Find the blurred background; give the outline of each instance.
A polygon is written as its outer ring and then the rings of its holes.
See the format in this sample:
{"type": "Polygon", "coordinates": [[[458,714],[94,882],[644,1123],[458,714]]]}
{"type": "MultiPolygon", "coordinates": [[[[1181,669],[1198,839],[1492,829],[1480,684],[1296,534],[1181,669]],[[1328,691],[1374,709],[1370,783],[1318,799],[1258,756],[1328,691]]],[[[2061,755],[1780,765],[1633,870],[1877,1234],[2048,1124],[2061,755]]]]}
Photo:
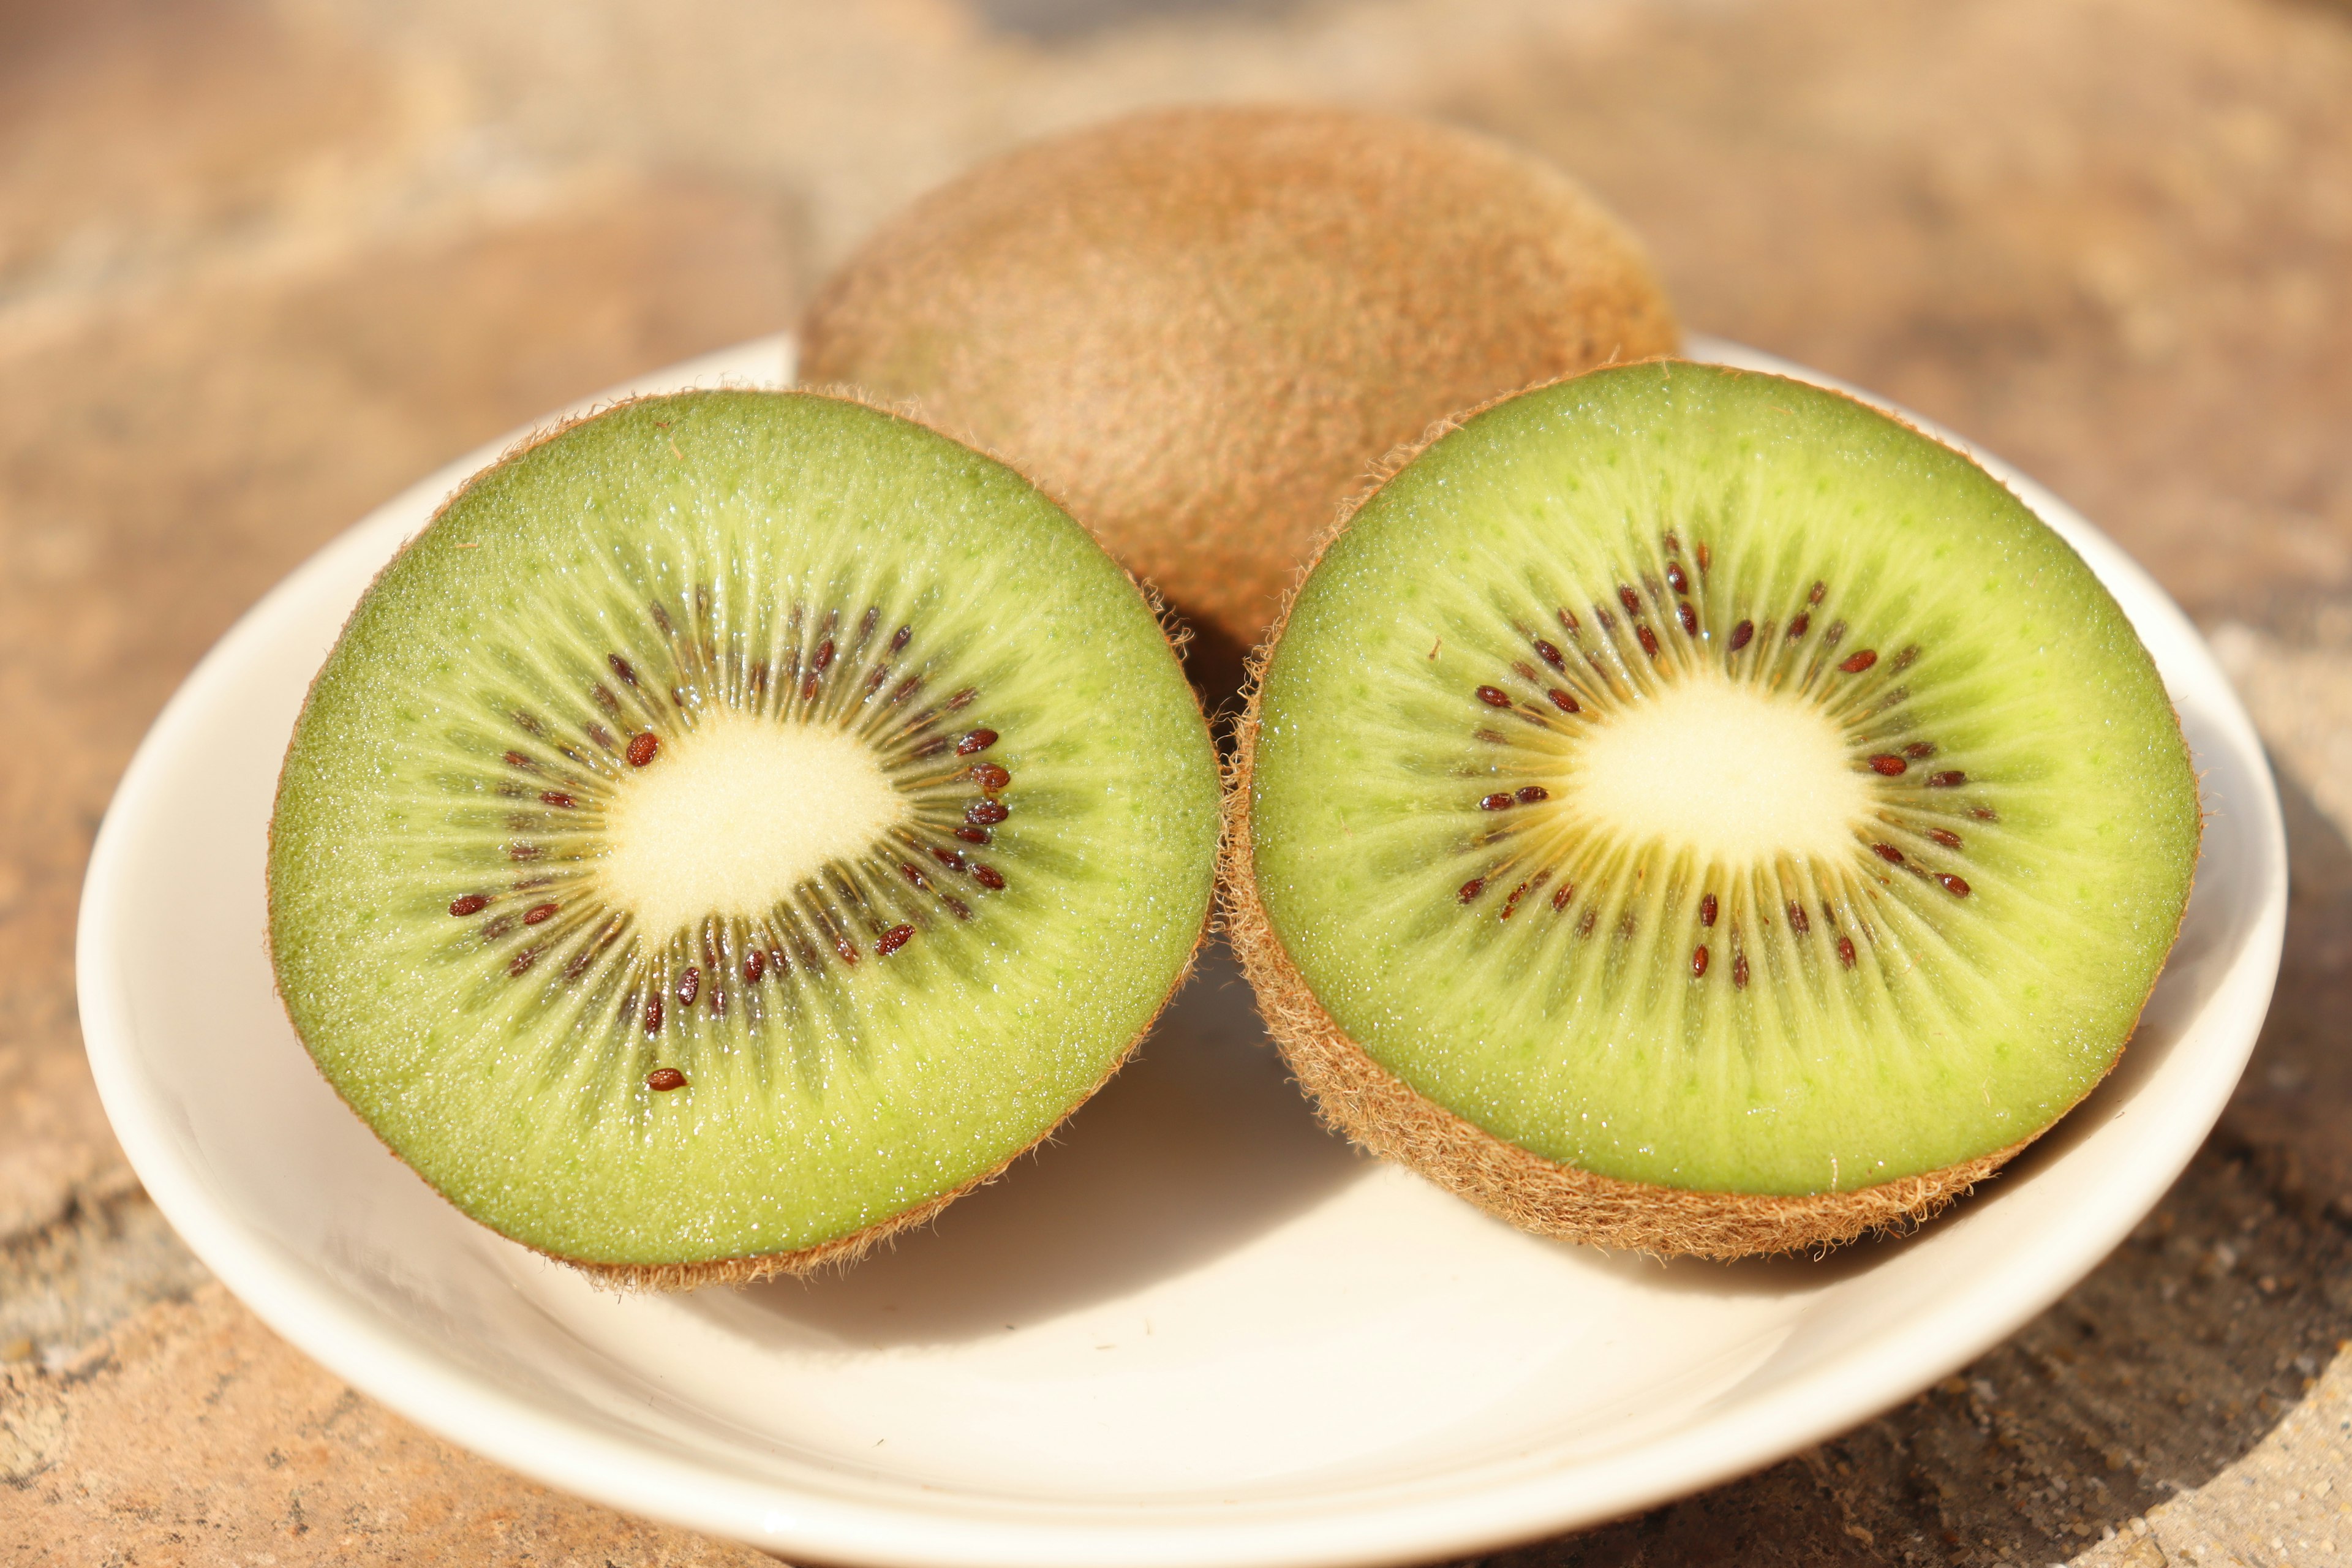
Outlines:
{"type": "Polygon", "coordinates": [[[2054,487],[2147,563],[2212,637],[2265,732],[2286,795],[2296,882],[2280,996],[2252,1069],[2211,1142],[2157,1215],[2067,1300],[1975,1367],[1858,1432],[1704,1497],[1496,1560],[1526,1564],[2352,1563],[2352,5],[2311,0],[0,0],[0,1560],[12,1564],[195,1562],[752,1563],[754,1556],[543,1491],[429,1438],[300,1359],[210,1282],[137,1189],[96,1105],[75,1025],[70,926],[91,836],[131,749],[195,658],[268,585],[380,499],[479,441],[629,374],[789,325],[812,289],[877,219],[967,164],[1023,139],[1150,102],[1301,98],[1422,113],[1489,131],[1547,154],[1591,184],[1652,247],[1685,321],[1861,383],[1959,429],[2054,487]]]}

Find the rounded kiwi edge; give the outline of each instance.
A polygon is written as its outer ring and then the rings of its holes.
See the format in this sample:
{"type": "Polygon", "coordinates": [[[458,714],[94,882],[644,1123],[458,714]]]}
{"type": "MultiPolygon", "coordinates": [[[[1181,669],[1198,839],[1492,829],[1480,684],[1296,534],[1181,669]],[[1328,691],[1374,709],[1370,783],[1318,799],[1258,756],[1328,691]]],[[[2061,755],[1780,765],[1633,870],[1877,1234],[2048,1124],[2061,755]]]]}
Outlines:
{"type": "Polygon", "coordinates": [[[1199,632],[1187,669],[1216,703],[1238,689],[1245,651],[1261,637],[1305,557],[1366,468],[1457,408],[1588,368],[1675,352],[1681,336],[1662,283],[1635,236],[1580,184],[1544,160],[1499,140],[1431,121],[1314,105],[1184,105],[1131,114],[1014,148],[928,194],[878,230],[823,287],[801,323],[803,378],[916,403],[926,419],[1014,466],[1062,502],[1125,563],[1159,587],[1199,632]]]}
{"type": "MultiPolygon", "coordinates": [[[[1585,377],[1654,365],[1671,370],[1689,362],[1664,357],[1573,374],[1542,385],[1500,395],[1433,425],[1421,441],[1389,453],[1344,505],[1302,563],[1270,627],[1247,660],[1225,773],[1220,856],[1221,926],[1238,958],[1278,1052],[1327,1124],[1377,1156],[1394,1161],[1496,1217],[1535,1235],[1612,1249],[1723,1260],[1773,1254],[1820,1252],[1868,1237],[1906,1234],[1930,1220],[2057,1125],[2105,1079],[2130,1042],[2127,1029],[2079,1091],[2021,1138],[1938,1168],[1848,1189],[1785,1194],[1709,1190],[1613,1177],[1545,1157],[1488,1131],[1413,1089],[1378,1061],[1327,1011],[1279,935],[1261,894],[1253,832],[1254,791],[1268,672],[1313,572],[1370,503],[1423,453],[1489,410],[1585,377]]],[[[1826,393],[1949,453],[1940,438],[1844,394],[1826,393]]],[[[2186,916],[2185,894],[2167,932],[2167,949],[2186,916]]],[[[2137,1019],[2161,974],[2159,965],[2132,1011],[2137,1019]]]]}
{"type": "Polygon", "coordinates": [[[929,1226],[959,1199],[996,1182],[1015,1163],[1047,1142],[1134,1058],[1165,1008],[1191,977],[1211,922],[1205,916],[1192,951],[1155,1013],[1095,1083],[1068,1105],[1061,1119],[994,1166],[954,1188],[853,1233],[800,1249],[748,1257],[676,1264],[614,1264],[581,1259],[537,1247],[530,1249],[615,1289],[646,1292],[687,1291],[711,1286],[748,1286],[778,1277],[808,1278],[832,1268],[846,1268],[902,1233],[929,1226]]]}
{"type": "Polygon", "coordinates": [[[1190,952],[1154,1012],[1094,1083],[1068,1104],[1059,1120],[993,1166],[961,1185],[853,1233],[800,1249],[749,1257],[674,1264],[612,1264],[577,1258],[535,1247],[531,1249],[616,1289],[646,1292],[688,1291],[712,1286],[746,1286],[779,1277],[807,1278],[832,1268],[845,1269],[901,1234],[929,1226],[955,1202],[1001,1179],[1013,1165],[1054,1139],[1073,1117],[1131,1062],[1168,1006],[1191,979],[1216,916],[1213,900],[1203,915],[1190,952]]]}
{"type": "Polygon", "coordinates": [[[1235,951],[1278,1052],[1328,1125],[1379,1157],[1393,1160],[1517,1228],[1550,1237],[1614,1249],[1720,1259],[1824,1248],[1872,1234],[1905,1231],[1927,1221],[2027,1147],[2046,1127],[2003,1149],[1936,1172],[1844,1192],[1790,1196],[1701,1192],[1615,1179],[1551,1161],[1502,1139],[1424,1097],[1375,1062],[1326,1012],[1279,941],[1258,894],[1252,850],[1250,801],[1264,671],[1288,615],[1288,605],[1250,664],[1224,800],[1222,891],[1224,935],[1235,951]]]}
{"type": "MultiPolygon", "coordinates": [[[[806,1279],[831,1268],[845,1269],[906,1232],[928,1226],[957,1201],[998,1181],[1017,1163],[1047,1143],[1134,1058],[1169,1005],[1190,981],[1218,917],[1214,897],[1204,909],[1189,952],[1153,1012],[1093,1085],[1068,1104],[1060,1120],[992,1167],[955,1188],[857,1231],[805,1248],[760,1256],[689,1264],[636,1265],[598,1263],[546,1252],[541,1253],[617,1289],[652,1292],[686,1291],[714,1286],[744,1286],[780,1277],[806,1279]]],[[[1119,569],[1168,641],[1171,657],[1181,662],[1192,629],[1171,610],[1161,595],[1121,563],[1119,569]]],[[[915,407],[882,402],[852,386],[797,387],[803,394],[844,402],[931,428],[915,407]]],[[[526,439],[513,456],[567,427],[572,421],[526,439]]],[[[1209,722],[1196,690],[1192,695],[1206,735],[1209,722]]]]}
{"type": "MultiPolygon", "coordinates": [[[[575,1256],[490,1224],[405,1152],[336,1073],[324,1072],[330,1085],[384,1146],[462,1213],[543,1256],[581,1270],[604,1285],[637,1290],[680,1290],[717,1284],[743,1285],[779,1275],[802,1276],[853,1262],[901,1231],[930,1223],[958,1198],[995,1181],[1014,1163],[1047,1141],[1131,1058],[1164,1009],[1189,978],[1215,912],[1210,865],[1203,860],[1200,916],[1166,984],[1124,1043],[1105,1056],[1101,1071],[1024,1143],[957,1184],[857,1229],[796,1248],[674,1262],[622,1262],[575,1256]]],[[[370,600],[478,485],[494,479],[579,426],[643,405],[676,401],[674,395],[625,399],[578,417],[551,425],[520,440],[446,500],[429,521],[375,576],[345,626],[346,635],[359,624],[370,600]]],[[[302,730],[299,725],[288,746],[289,766],[281,770],[270,828],[267,899],[271,913],[265,943],[270,950],[274,984],[299,1037],[305,1035],[278,954],[280,893],[277,873],[281,823],[302,730]]],[[[789,396],[851,405],[922,431],[961,449],[961,446],[899,410],[836,393],[795,389],[789,396]]],[[[1127,569],[1101,557],[1118,583],[1133,595],[1164,640],[1171,636],[1168,618],[1156,595],[1127,569]]],[[[1213,750],[1196,695],[1176,679],[1199,736],[1198,749],[1207,779],[1214,780],[1213,750]]],[[[331,658],[313,678],[304,714],[334,666],[331,658]]],[[[1164,647],[1173,679],[1177,651],[1164,647]]],[[[1203,820],[1215,812],[1213,798],[1203,820]]]]}
{"type": "Polygon", "coordinates": [[[1271,928],[1251,875],[1247,802],[1256,693],[1253,688],[1233,771],[1227,821],[1225,928],[1283,1058],[1328,1124],[1371,1152],[1406,1166],[1496,1217],[1530,1233],[1613,1249],[1723,1259],[1829,1247],[1874,1233],[1900,1232],[1925,1222],[2023,1150],[2041,1131],[1990,1154],[1932,1173],[1843,1192],[1790,1196],[1702,1192],[1614,1179],[1556,1163],[1499,1138],[1416,1092],[1370,1058],[1323,1009],[1271,928]]]}

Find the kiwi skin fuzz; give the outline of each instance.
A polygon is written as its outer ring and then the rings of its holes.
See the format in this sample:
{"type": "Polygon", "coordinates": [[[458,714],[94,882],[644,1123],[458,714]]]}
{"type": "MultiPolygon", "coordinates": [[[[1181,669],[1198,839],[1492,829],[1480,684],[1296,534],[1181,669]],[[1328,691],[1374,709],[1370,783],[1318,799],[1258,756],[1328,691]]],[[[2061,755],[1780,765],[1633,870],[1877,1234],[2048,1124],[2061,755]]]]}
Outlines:
{"type": "MultiPolygon", "coordinates": [[[[1150,1016],[1084,1093],[1066,1105],[1059,1120],[1022,1148],[962,1184],[850,1234],[797,1250],[687,1263],[620,1264],[580,1258],[539,1247],[529,1247],[540,1255],[591,1276],[598,1284],[625,1291],[688,1291],[710,1286],[745,1286],[778,1277],[807,1278],[830,1268],[846,1268],[901,1232],[932,1224],[956,1200],[995,1182],[1018,1162],[1052,1140],[1076,1110],[1098,1093],[1134,1057],[1170,1004],[1192,978],[1200,950],[1216,921],[1214,900],[1204,912],[1190,950],[1150,1016]]],[[[528,433],[445,499],[424,528],[380,568],[345,621],[346,631],[400,558],[442,521],[443,516],[479,480],[507,467],[575,427],[639,402],[662,401],[664,394],[618,399],[528,433]]],[[[1122,572],[1170,642],[1170,656],[1180,658],[1186,628],[1172,621],[1156,593],[1131,572],[1122,572]]],[[[397,1150],[331,1076],[325,1081],[383,1146],[430,1186],[436,1185],[397,1150]]],[[[263,938],[267,951],[276,933],[276,892],[266,868],[273,861],[278,817],[275,799],[265,858],[265,902],[271,906],[263,938]]],[[[905,408],[879,404],[843,391],[803,392],[800,395],[846,402],[919,425],[923,424],[905,408]]],[[[274,954],[269,957],[273,986],[292,1026],[297,1026],[274,954]]],[[[282,767],[277,796],[282,799],[289,770],[282,767]]],[[[324,664],[305,690],[313,690],[328,672],[324,664]]],[[[435,1186],[436,1194],[465,1212],[448,1194],[435,1186]]],[[[297,736],[289,736],[286,754],[290,758],[297,736]]]]}
{"type": "Polygon", "coordinates": [[[1220,879],[1223,927],[1280,1054],[1328,1126],[1376,1155],[1397,1162],[1505,1222],[1533,1234],[1605,1248],[1725,1260],[1761,1255],[1823,1250],[1869,1236],[1905,1234],[1931,1219],[2064,1119],[2113,1069],[2128,1041],[2121,1041],[2098,1075],[2067,1108],[2015,1142],[1952,1165],[1853,1190],[1789,1195],[1694,1190],[1608,1177],[1546,1158],[1496,1136],[1416,1091],[1377,1062],[1325,1011],[1280,941],[1257,889],[1251,824],[1252,789],[1265,675],[1307,575],[1374,495],[1423,449],[1516,393],[1500,395],[1434,424],[1420,442],[1391,451],[1318,539],[1296,577],[1269,631],[1248,658],[1224,793],[1220,879]]]}
{"type": "Polygon", "coordinates": [[[1226,929],[1285,1062],[1315,1100],[1325,1122],[1377,1155],[1399,1162],[1519,1229],[1574,1242],[1662,1256],[1690,1255],[1719,1259],[1828,1247],[1873,1233],[1903,1231],[1927,1220],[2021,1151],[2032,1139],[1939,1171],[1841,1193],[1788,1196],[1698,1192],[1612,1179],[1550,1161],[1503,1140],[1424,1098],[1374,1062],[1321,1008],[1272,931],[1252,880],[1246,805],[1255,713],[1254,690],[1232,776],[1225,856],[1226,929]]]}
{"type": "Polygon", "coordinates": [[[1635,238],[1578,184],[1544,162],[1482,136],[1424,121],[1321,107],[1192,107],[1142,113],[1014,150],[925,197],[866,244],[814,300],[802,325],[802,379],[919,403],[924,419],[1010,463],[1066,507],[1129,568],[1157,585],[1201,635],[1187,671],[1215,702],[1239,688],[1244,650],[1258,641],[1317,538],[1369,468],[1455,409],[1593,366],[1674,352],[1679,333],[1663,289],[1635,238]]]}

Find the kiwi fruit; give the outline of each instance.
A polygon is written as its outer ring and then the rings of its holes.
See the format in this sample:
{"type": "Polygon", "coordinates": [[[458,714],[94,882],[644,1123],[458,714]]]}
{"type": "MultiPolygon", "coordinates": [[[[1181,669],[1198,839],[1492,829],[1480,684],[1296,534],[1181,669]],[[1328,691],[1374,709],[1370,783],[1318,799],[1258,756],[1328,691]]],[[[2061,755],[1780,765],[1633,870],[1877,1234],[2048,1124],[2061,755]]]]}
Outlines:
{"type": "Polygon", "coordinates": [[[1138,114],[1031,144],[978,166],[884,225],[820,291],[801,325],[802,380],[915,402],[926,418],[1008,459],[1061,500],[1129,567],[1156,585],[1200,634],[1187,657],[1195,679],[1213,698],[1229,693],[1301,564],[1345,499],[1384,455],[1456,410],[1602,363],[1672,353],[1678,334],[1665,295],[1636,239],[1571,179],[1538,159],[1482,136],[1421,121],[1320,107],[1182,107],[1138,114]]]}
{"type": "Polygon", "coordinates": [[[2185,912],[2202,822],[2188,748],[2151,659],[2114,600],[2063,541],[1967,457],[1853,399],[1780,377],[1667,362],[1597,370],[1465,416],[1368,495],[1291,598],[1241,721],[1226,862],[1236,944],[1288,1062],[1339,1128],[1524,1228],[1614,1247],[1721,1257],[1820,1247],[1924,1218],[2049,1127],[2106,1074],[2133,1029],[2185,912]]]}
{"type": "Polygon", "coordinates": [[[1009,468],[907,419],[835,397],[731,390],[634,401],[559,431],[471,480],[374,581],[314,682],[283,764],[268,852],[269,943],[287,1013],[325,1076],[388,1146],[467,1215],[509,1237],[625,1286],[681,1287],[809,1269],[930,1215],[1036,1142],[1122,1062],[1184,975],[1213,903],[1219,780],[1204,719],[1143,593],[1069,517],[1009,468]]]}

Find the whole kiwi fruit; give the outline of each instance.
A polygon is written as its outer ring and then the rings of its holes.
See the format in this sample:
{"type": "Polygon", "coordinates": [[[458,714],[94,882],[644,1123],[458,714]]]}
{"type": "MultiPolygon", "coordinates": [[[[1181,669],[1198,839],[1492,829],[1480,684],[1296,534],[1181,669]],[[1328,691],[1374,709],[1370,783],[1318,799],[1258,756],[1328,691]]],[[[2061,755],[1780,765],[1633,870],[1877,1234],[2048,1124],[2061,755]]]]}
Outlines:
{"type": "Polygon", "coordinates": [[[1576,183],[1541,160],[1486,137],[1420,120],[1318,107],[1216,106],[1148,111],[1026,145],[973,168],[885,225],[835,275],[805,312],[801,378],[914,403],[925,418],[1012,462],[1060,500],[1122,562],[1163,592],[1196,631],[1190,672],[1213,697],[1230,691],[1301,563],[1344,500],[1383,455],[1456,409],[1601,363],[1672,353],[1678,334],[1665,295],[1635,238],[1576,183]]]}
{"type": "Polygon", "coordinates": [[[1821,1247],[1920,1219],[2012,1156],[2098,1084],[2129,1037],[2184,916],[2202,826],[2192,762],[2156,667],[2112,596],[2063,539],[1966,456],[1849,397],[1780,377],[1660,361],[1598,370],[1465,416],[1365,499],[1291,598],[1239,728],[1226,868],[1235,942],[1285,1056],[1332,1121],[1523,1227],[1604,1246],[1720,1257],[1821,1247]]]}
{"type": "Polygon", "coordinates": [[[1213,899],[1218,776],[1204,720],[1146,596],[1070,518],[1009,468],[899,416],[811,394],[724,391],[633,401],[541,439],[468,482],[372,584],[311,688],[282,769],[268,856],[270,952],[288,1015],[326,1078],[383,1141],[463,1212],[512,1238],[620,1284],[676,1288],[809,1269],[929,1216],[1041,1139],[1123,1061],[1186,972],[1213,899]]]}

